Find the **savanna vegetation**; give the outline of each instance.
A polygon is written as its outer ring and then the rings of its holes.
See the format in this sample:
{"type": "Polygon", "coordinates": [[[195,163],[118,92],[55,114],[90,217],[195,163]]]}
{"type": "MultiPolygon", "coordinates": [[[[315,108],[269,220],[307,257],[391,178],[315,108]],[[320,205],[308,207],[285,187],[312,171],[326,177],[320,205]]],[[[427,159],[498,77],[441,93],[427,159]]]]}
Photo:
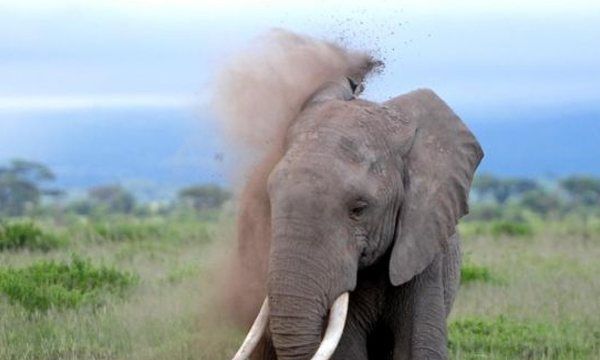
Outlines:
{"type": "MultiPolygon", "coordinates": [[[[144,203],[137,200],[134,192],[119,185],[96,186],[81,197],[70,197],[68,193],[51,187],[54,174],[47,167],[32,162],[16,161],[0,169],[0,359],[227,359],[241,342],[245,329],[237,329],[220,309],[217,290],[223,272],[221,259],[230,247],[234,225],[228,191],[214,185],[199,185],[183,189],[167,203],[144,203]]],[[[507,179],[482,174],[476,180],[471,198],[471,213],[459,224],[463,237],[464,258],[461,289],[450,318],[449,347],[452,359],[600,359],[600,179],[585,177],[574,177],[553,180],[507,179]]]]}

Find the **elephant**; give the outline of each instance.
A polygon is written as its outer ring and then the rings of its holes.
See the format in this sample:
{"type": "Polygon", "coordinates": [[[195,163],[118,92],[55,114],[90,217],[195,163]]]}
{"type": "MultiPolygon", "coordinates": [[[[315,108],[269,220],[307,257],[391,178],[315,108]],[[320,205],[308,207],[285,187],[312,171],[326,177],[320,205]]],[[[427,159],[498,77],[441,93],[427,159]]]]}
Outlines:
{"type": "Polygon", "coordinates": [[[242,215],[261,210],[268,216],[264,224],[245,223],[245,230],[262,233],[270,239],[268,245],[253,249],[267,258],[265,286],[266,299],[248,337],[233,359],[352,359],[356,360],[443,359],[448,358],[446,321],[459,288],[461,255],[457,221],[468,212],[468,195],[474,173],[483,157],[483,150],[475,137],[448,105],[430,89],[421,89],[378,103],[358,98],[356,82],[347,79],[326,83],[308,99],[286,133],[283,155],[272,162],[267,172],[253,180],[255,193],[248,195],[263,199],[263,204],[240,210],[242,215]]]}

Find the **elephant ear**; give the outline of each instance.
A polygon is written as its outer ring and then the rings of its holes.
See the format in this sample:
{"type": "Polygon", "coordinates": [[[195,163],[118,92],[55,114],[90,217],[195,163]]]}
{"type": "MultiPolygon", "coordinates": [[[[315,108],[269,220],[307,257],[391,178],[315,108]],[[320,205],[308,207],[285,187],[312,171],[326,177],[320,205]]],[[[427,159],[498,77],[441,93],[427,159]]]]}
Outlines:
{"type": "Polygon", "coordinates": [[[416,128],[411,148],[403,155],[404,165],[404,196],[396,227],[396,236],[391,255],[389,272],[391,283],[396,286],[405,283],[425,269],[446,244],[447,239],[455,232],[455,227],[459,218],[468,213],[468,195],[473,175],[483,156],[483,152],[478,142],[466,126],[442,100],[431,90],[418,90],[390,100],[384,104],[394,109],[407,120],[414,123],[416,128]]]}

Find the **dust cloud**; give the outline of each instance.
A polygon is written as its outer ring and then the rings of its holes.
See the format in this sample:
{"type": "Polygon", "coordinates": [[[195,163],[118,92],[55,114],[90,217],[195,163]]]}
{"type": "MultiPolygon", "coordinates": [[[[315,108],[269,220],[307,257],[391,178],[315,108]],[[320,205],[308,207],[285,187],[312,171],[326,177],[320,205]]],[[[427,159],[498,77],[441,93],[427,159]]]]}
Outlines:
{"type": "Polygon", "coordinates": [[[351,51],[332,43],[296,34],[278,28],[265,34],[228,62],[220,71],[216,77],[213,105],[222,129],[227,151],[226,155],[235,159],[235,165],[229,170],[236,200],[236,233],[233,248],[223,283],[224,302],[237,322],[246,325],[252,322],[266,294],[266,279],[270,237],[270,207],[266,189],[266,180],[272,168],[282,157],[284,138],[288,128],[297,116],[306,100],[325,83],[348,77],[360,85],[367,76],[382,65],[366,52],[351,51]]]}

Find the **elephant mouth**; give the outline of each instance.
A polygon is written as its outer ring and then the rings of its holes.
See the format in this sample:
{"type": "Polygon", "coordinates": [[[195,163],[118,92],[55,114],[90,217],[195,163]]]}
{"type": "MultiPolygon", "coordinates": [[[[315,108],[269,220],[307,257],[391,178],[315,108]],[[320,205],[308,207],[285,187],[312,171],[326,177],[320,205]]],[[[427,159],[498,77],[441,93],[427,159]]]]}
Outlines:
{"type": "MultiPolygon", "coordinates": [[[[349,293],[345,292],[336,299],[331,308],[329,313],[328,324],[320,345],[318,349],[310,360],[328,360],[334,353],[341,338],[345,324],[348,309],[349,297],[349,293]]],[[[258,344],[267,327],[269,315],[269,309],[268,298],[265,298],[258,315],[243,343],[235,355],[232,360],[248,360],[258,344]]]]}

